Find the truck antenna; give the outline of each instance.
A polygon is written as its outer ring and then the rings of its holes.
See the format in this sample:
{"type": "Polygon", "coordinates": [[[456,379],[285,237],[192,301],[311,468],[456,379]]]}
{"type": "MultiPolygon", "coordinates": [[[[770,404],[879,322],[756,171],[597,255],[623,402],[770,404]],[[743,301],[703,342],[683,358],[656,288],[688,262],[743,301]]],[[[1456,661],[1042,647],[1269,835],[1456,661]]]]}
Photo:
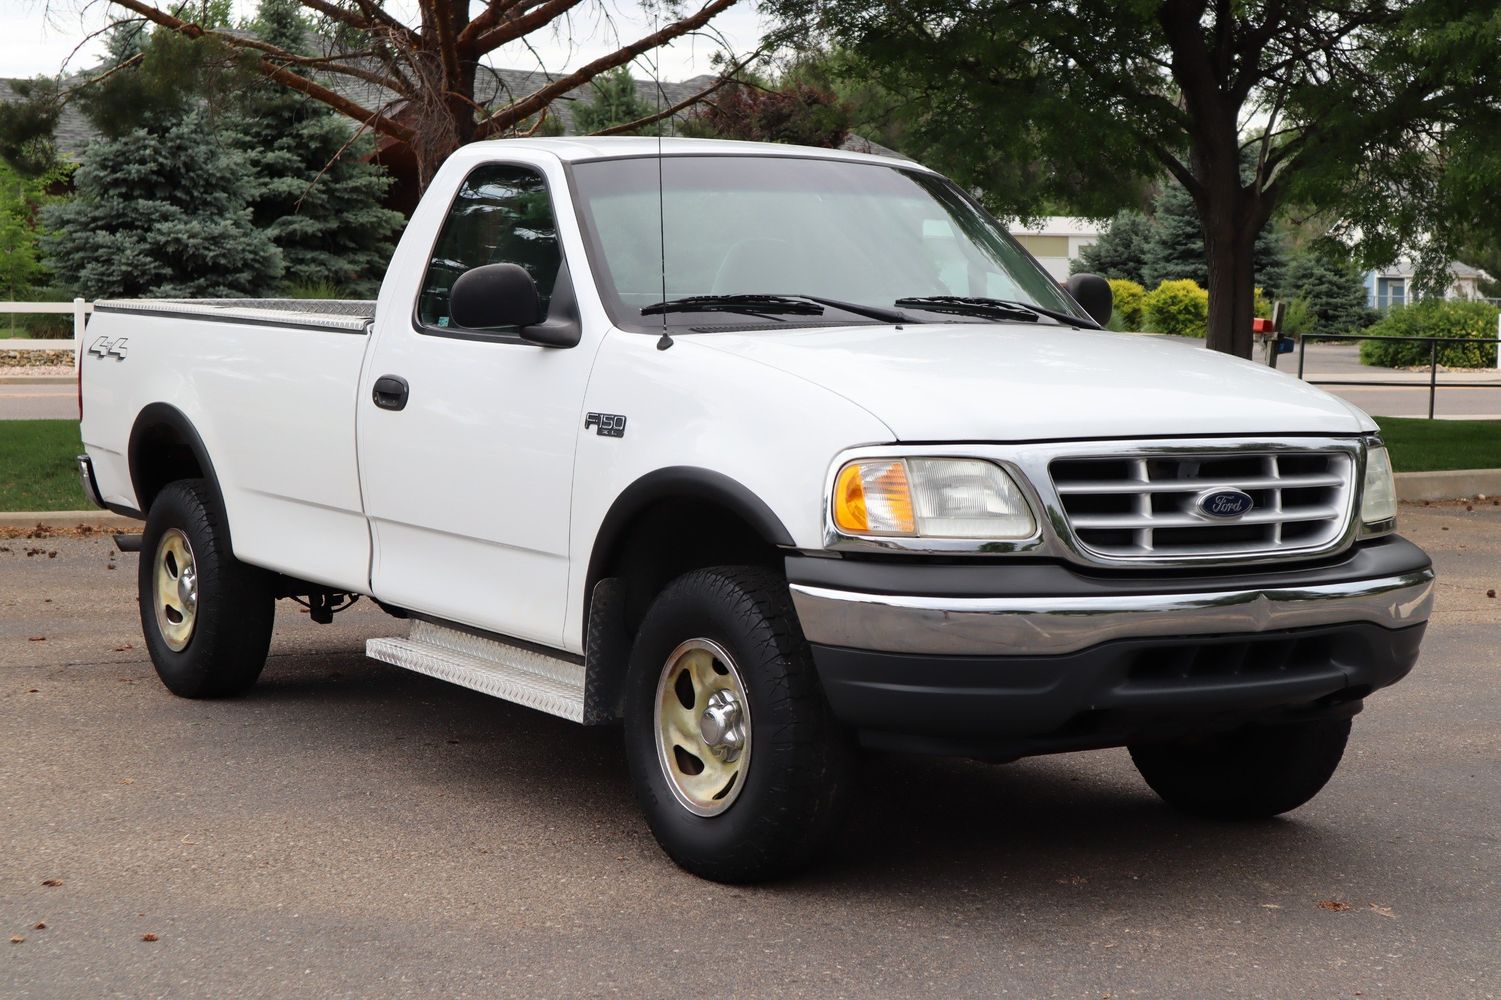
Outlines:
{"type": "MultiPolygon", "coordinates": [[[[658,57],[654,50],[650,59],[658,115],[655,127],[657,150],[659,213],[659,234],[661,289],[661,300],[664,304],[667,300],[665,229],[665,204],[662,150],[662,136],[663,120],[661,116],[663,92],[661,83],[658,57]]],[[[656,346],[660,352],[670,348],[674,342],[668,331],[668,311],[664,308],[662,312],[662,334],[656,346]]],[[[659,10],[653,9],[654,31],[658,31],[659,10]]]]}

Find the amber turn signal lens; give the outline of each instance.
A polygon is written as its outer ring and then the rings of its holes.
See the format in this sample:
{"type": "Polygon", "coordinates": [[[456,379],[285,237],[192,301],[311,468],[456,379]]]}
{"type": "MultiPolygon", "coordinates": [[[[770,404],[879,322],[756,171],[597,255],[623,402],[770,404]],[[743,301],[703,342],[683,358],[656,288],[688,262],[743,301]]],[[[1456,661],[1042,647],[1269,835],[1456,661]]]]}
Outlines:
{"type": "Polygon", "coordinates": [[[915,528],[911,492],[905,463],[900,460],[883,460],[872,462],[856,462],[844,467],[836,478],[833,501],[835,525],[842,531],[854,534],[914,534],[915,528]]]}

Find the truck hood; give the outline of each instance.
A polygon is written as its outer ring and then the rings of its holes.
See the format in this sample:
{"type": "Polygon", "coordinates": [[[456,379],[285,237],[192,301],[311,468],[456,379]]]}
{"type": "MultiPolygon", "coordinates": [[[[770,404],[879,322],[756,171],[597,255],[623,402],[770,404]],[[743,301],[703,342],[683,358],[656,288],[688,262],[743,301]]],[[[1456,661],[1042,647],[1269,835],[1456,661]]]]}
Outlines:
{"type": "Polygon", "coordinates": [[[1377,429],[1360,410],[1306,383],[1253,362],[1154,337],[1032,325],[967,323],[705,333],[694,342],[784,371],[831,390],[872,412],[902,441],[999,441],[1200,435],[1353,434],[1377,429]]]}

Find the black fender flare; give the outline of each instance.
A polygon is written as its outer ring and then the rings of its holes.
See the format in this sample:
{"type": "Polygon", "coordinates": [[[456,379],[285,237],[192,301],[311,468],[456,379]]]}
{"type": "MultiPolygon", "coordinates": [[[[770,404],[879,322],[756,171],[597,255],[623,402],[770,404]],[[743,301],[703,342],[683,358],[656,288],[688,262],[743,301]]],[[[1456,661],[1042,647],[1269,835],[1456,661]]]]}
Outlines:
{"type": "MultiPolygon", "coordinates": [[[[150,497],[143,496],[144,484],[149,477],[148,466],[149,460],[145,453],[148,435],[160,428],[167,428],[181,440],[191,453],[209,486],[222,513],[224,509],[223,495],[214,466],[201,436],[192,422],[179,408],[165,402],[155,402],[143,407],[133,424],[127,449],[127,457],[132,487],[143,516],[148,513],[154,494],[150,497]]],[[[225,531],[229,532],[227,514],[225,518],[225,531]]]]}
{"type": "Polygon", "coordinates": [[[628,525],[634,517],[659,500],[684,498],[712,501],[726,508],[746,522],[769,544],[785,548],[795,547],[794,540],[783,523],[765,502],[746,486],[724,474],[695,466],[673,466],[659,469],[641,476],[620,492],[608,510],[595,536],[588,567],[583,597],[587,609],[594,587],[603,576],[606,561],[616,549],[628,525]]]}

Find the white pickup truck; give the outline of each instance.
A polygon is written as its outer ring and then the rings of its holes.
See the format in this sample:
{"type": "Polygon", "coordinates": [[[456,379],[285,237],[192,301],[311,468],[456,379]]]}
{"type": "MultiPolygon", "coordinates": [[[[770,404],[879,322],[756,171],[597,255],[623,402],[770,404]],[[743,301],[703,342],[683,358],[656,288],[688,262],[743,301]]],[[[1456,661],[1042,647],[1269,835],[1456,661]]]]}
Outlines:
{"type": "Polygon", "coordinates": [[[1170,804],[1204,815],[1258,819],[1301,806],[1332,776],[1364,698],[1412,669],[1432,603],[1433,571],[1423,551],[1396,535],[1393,475],[1373,421],[1350,405],[1262,366],[1148,337],[1101,332],[1111,307],[1106,283],[1083,275],[1061,288],[958,186],[912,162],[787,146],[627,138],[509,140],[465,146],[441,168],[404,233],[376,302],[100,301],[88,329],[80,376],[84,486],[102,506],[144,519],[138,585],[145,642],[165,686],[183,697],[233,696],[254,684],[266,658],[277,598],[302,600],[318,622],[362,595],[410,626],[368,644],[367,655],[589,725],[622,721],[631,776],[654,835],[678,864],[713,880],[752,881],[794,871],[831,838],[861,754],[870,748],[1004,759],[1126,745],[1146,782],[1170,804]]]}

